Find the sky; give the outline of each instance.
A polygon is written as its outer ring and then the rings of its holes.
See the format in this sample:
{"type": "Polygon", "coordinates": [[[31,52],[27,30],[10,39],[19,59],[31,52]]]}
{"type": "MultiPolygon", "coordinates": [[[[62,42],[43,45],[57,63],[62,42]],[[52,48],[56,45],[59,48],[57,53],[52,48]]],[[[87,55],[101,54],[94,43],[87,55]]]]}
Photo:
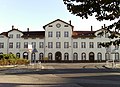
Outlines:
{"type": "Polygon", "coordinates": [[[88,31],[91,30],[91,26],[93,26],[93,29],[94,31],[100,29],[104,24],[108,25],[113,23],[114,22],[106,21],[100,22],[95,19],[94,17],[90,17],[89,19],[83,19],[70,13],[67,9],[68,8],[64,5],[63,0],[0,0],[0,33],[5,32],[6,32],[12,29],[12,25],[14,25],[14,27],[19,29],[21,31],[27,31],[27,27],[28,29],[29,27],[30,31],[44,31],[43,26],[57,19],[60,19],[68,23],[69,23],[70,19],[73,26],[74,26],[74,30],[84,31],[88,31]]]}

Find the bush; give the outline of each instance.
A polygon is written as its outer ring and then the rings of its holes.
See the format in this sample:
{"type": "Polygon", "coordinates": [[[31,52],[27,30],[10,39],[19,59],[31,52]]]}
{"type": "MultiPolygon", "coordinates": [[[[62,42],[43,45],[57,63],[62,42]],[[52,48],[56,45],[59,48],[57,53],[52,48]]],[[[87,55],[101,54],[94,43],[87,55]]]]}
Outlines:
{"type": "Polygon", "coordinates": [[[30,61],[26,59],[21,58],[17,58],[14,54],[0,54],[0,65],[26,65],[30,63],[30,61]]]}

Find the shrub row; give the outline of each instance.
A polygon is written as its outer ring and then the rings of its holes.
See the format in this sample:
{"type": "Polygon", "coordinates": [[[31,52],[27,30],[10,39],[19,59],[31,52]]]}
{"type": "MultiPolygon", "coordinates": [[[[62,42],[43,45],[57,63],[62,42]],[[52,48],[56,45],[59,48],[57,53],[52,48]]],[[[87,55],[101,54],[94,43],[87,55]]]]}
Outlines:
{"type": "Polygon", "coordinates": [[[16,57],[14,54],[0,54],[0,65],[25,65],[29,64],[30,61],[26,59],[16,57]]]}

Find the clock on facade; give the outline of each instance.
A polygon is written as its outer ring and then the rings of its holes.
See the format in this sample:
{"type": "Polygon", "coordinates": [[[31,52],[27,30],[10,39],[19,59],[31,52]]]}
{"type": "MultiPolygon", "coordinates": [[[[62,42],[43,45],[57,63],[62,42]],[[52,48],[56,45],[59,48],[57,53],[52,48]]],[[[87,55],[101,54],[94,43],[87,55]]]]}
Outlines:
{"type": "Polygon", "coordinates": [[[60,22],[59,24],[58,22],[56,25],[57,28],[60,28],[61,26],[60,22]]]}

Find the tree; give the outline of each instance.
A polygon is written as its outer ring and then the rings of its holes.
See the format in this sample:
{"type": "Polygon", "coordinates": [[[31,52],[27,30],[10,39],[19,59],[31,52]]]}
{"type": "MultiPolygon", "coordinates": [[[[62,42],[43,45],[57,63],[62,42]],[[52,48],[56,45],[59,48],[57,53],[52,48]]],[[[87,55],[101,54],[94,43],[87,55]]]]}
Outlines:
{"type": "Polygon", "coordinates": [[[107,21],[117,20],[117,22],[115,22],[112,24],[106,27],[107,30],[114,29],[115,32],[113,34],[111,31],[111,34],[110,39],[112,35],[112,38],[116,37],[115,34],[116,31],[118,33],[120,29],[120,18],[119,20],[120,16],[120,0],[63,0],[64,4],[68,7],[67,8],[69,11],[70,12],[75,15],[81,17],[83,19],[85,18],[88,19],[90,15],[91,16],[95,16],[95,17],[98,21],[109,20],[107,21]]]}

